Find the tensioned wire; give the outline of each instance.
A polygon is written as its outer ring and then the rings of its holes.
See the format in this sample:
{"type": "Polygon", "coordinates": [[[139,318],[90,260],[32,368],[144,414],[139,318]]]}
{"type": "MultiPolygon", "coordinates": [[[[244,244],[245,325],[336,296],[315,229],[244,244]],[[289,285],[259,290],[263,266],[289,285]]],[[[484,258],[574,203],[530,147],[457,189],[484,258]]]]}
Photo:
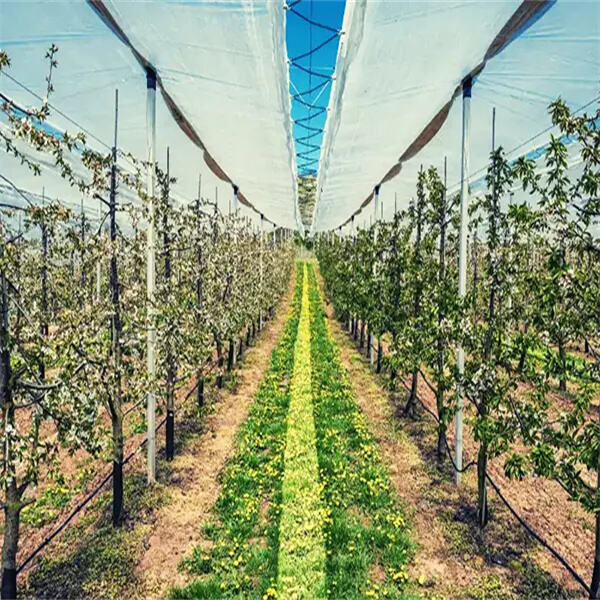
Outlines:
{"type": "Polygon", "coordinates": [[[305,136],[295,137],[298,175],[316,174],[315,165],[319,163],[320,144],[309,143],[310,139],[322,135],[324,127],[312,127],[312,120],[326,112],[328,107],[318,104],[319,99],[329,84],[333,79],[332,75],[326,75],[313,69],[312,58],[314,54],[335,40],[341,35],[342,31],[314,19],[313,12],[313,0],[310,0],[310,13],[308,17],[294,8],[304,0],[296,0],[285,7],[289,14],[293,14],[298,18],[309,24],[309,50],[289,59],[290,68],[294,67],[308,75],[308,89],[300,91],[290,77],[290,83],[296,93],[290,95],[292,103],[300,104],[308,108],[308,116],[297,119],[292,118],[293,123],[313,133],[305,136]],[[329,37],[313,46],[313,26],[332,33],[329,37]],[[323,80],[313,87],[313,76],[323,80]],[[307,58],[309,62],[307,66],[302,65],[300,61],[307,58]],[[312,94],[320,89],[316,98],[312,100],[312,94]],[[304,148],[299,150],[298,146],[304,148]]]}
{"type": "MultiPolygon", "coordinates": [[[[557,126],[551,125],[536,133],[506,152],[506,156],[513,156],[520,150],[545,134],[553,130],[557,126]]],[[[349,215],[340,225],[328,229],[328,231],[334,231],[339,230],[350,222],[355,217],[361,214],[366,208],[371,206],[371,201],[366,205],[361,207],[357,210],[349,215]]],[[[572,112],[572,116],[579,114],[596,102],[600,101],[600,94],[593,98],[572,112]]],[[[468,179],[470,186],[473,182],[474,178],[485,173],[488,167],[486,165],[472,172],[468,175],[468,179]]],[[[460,184],[459,180],[452,185],[448,186],[446,190],[455,190],[460,184]]]]}

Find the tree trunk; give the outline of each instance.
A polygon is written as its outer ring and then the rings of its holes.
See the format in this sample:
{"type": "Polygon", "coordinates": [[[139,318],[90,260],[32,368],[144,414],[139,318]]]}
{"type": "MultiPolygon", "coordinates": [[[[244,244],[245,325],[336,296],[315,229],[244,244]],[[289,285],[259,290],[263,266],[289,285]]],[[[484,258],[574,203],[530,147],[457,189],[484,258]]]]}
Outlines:
{"type": "Polygon", "coordinates": [[[380,374],[382,367],[382,357],[383,353],[382,344],[380,339],[378,339],[377,352],[377,361],[376,372],[380,374]]]}
{"type": "MultiPolygon", "coordinates": [[[[441,463],[444,461],[446,452],[446,427],[444,423],[440,422],[438,425],[438,429],[437,444],[436,453],[438,462],[441,463]]],[[[438,412],[440,408],[438,404],[438,412]]]]}
{"type": "Polygon", "coordinates": [[[563,393],[567,391],[567,387],[566,380],[564,374],[566,367],[566,354],[565,345],[562,339],[558,340],[559,357],[561,365],[561,374],[559,378],[559,390],[563,393]]]}
{"type": "Polygon", "coordinates": [[[489,517],[487,491],[487,463],[488,459],[486,443],[481,443],[478,454],[477,470],[478,484],[478,522],[480,529],[484,529],[488,522],[489,517]]]}
{"type": "Polygon", "coordinates": [[[367,337],[366,358],[367,357],[370,361],[372,357],[372,345],[373,347],[372,340],[372,335],[370,326],[369,325],[367,337]]]}
{"type": "Polygon", "coordinates": [[[414,370],[412,376],[411,389],[409,395],[405,408],[404,412],[406,416],[414,417],[416,415],[417,397],[418,375],[418,370],[414,370]]]}
{"type": "Polygon", "coordinates": [[[363,349],[365,341],[365,325],[364,321],[361,321],[360,330],[360,336],[359,349],[363,349]]]}
{"type": "Polygon", "coordinates": [[[217,366],[218,370],[217,377],[217,386],[220,390],[223,386],[223,371],[222,373],[224,359],[223,358],[222,346],[221,342],[217,338],[217,366]]]}
{"type": "MultiPolygon", "coordinates": [[[[421,245],[423,221],[423,206],[421,201],[419,201],[419,194],[417,194],[416,236],[415,243],[415,254],[414,259],[416,267],[416,276],[414,294],[413,311],[412,315],[414,320],[418,323],[418,319],[420,312],[422,289],[423,284],[422,282],[420,270],[422,262],[421,257],[421,245]]],[[[405,409],[405,415],[414,417],[416,413],[418,374],[418,362],[413,369],[411,389],[405,409]]],[[[417,329],[421,329],[415,326],[413,334],[415,337],[420,335],[417,329]]]]}
{"type": "MultiPolygon", "coordinates": [[[[5,494],[5,508],[4,540],[2,555],[2,574],[1,595],[3,600],[16,598],[16,557],[18,545],[20,511],[22,507],[20,503],[20,495],[18,490],[11,456],[10,438],[8,438],[4,450],[3,461],[6,469],[12,474],[12,480],[7,486],[5,494]]],[[[15,408],[13,403],[11,383],[12,378],[10,348],[7,343],[9,332],[9,308],[6,277],[3,270],[0,275],[0,406],[4,422],[8,425],[14,426],[14,414],[15,408]]],[[[3,251],[0,247],[0,257],[3,251]]]]}
{"type": "MultiPolygon", "coordinates": [[[[600,600],[600,513],[596,513],[595,520],[595,541],[594,560],[594,564],[591,584],[590,585],[590,600],[600,600]]],[[[597,488],[600,488],[600,466],[599,464],[597,474],[597,488]]]]}
{"type": "Polygon", "coordinates": [[[228,350],[227,371],[231,371],[233,369],[234,361],[234,343],[232,339],[230,339],[229,342],[228,350]]]}
{"type": "Polygon", "coordinates": [[[197,402],[198,408],[202,408],[204,404],[204,379],[199,372],[198,376],[197,395],[197,402]]]}
{"type": "Polygon", "coordinates": [[[2,558],[2,583],[1,594],[2,600],[14,600],[17,596],[17,583],[16,560],[19,536],[20,513],[22,508],[15,478],[14,477],[8,486],[6,492],[4,535],[2,558]]]}
{"type": "MultiPolygon", "coordinates": [[[[521,372],[523,371],[525,364],[526,356],[527,352],[525,348],[521,352],[518,365],[518,371],[521,372]]],[[[528,321],[525,321],[524,326],[524,333],[527,334],[529,328],[529,324],[528,321]]]]}
{"type": "Polygon", "coordinates": [[[123,451],[122,405],[121,356],[121,339],[122,325],[120,317],[120,295],[116,243],[117,234],[116,213],[116,145],[113,149],[113,162],[111,170],[110,204],[109,203],[110,225],[111,255],[110,260],[110,283],[112,308],[111,325],[111,335],[112,343],[111,352],[113,364],[112,381],[112,394],[108,401],[111,417],[113,440],[113,501],[112,522],[114,527],[119,526],[123,505],[123,490],[122,473],[123,451]]]}
{"type": "Polygon", "coordinates": [[[113,447],[113,494],[112,521],[113,527],[119,526],[121,518],[123,506],[123,460],[124,456],[123,441],[123,429],[122,424],[123,420],[120,405],[112,419],[113,447]]]}

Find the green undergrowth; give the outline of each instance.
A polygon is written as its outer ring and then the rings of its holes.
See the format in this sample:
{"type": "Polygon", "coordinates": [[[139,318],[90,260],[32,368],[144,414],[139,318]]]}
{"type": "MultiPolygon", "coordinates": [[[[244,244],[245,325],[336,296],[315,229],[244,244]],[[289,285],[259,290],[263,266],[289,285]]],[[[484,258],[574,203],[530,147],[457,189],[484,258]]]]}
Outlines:
{"type": "MultiPolygon", "coordinates": [[[[145,600],[136,567],[144,551],[144,541],[152,530],[157,509],[169,502],[172,471],[162,448],[157,457],[157,484],[147,486],[145,470],[124,468],[124,509],[121,527],[112,527],[112,493],[108,485],[90,504],[43,552],[30,569],[27,580],[23,584],[19,597],[59,600],[66,598],[89,599],[119,599],[145,600]]],[[[58,476],[53,484],[32,507],[32,511],[26,514],[26,521],[34,526],[47,520],[55,521],[57,512],[66,506],[75,493],[82,490],[91,477],[91,469],[87,467],[73,477],[58,476]]],[[[214,386],[208,386],[206,405],[199,410],[192,400],[181,409],[176,421],[176,453],[183,451],[190,440],[205,429],[205,415],[214,410],[215,394],[214,386]]]]}
{"type": "Polygon", "coordinates": [[[149,488],[144,474],[134,473],[124,477],[124,501],[126,514],[123,525],[117,529],[113,528],[111,521],[111,492],[104,492],[89,511],[60,535],[47,550],[31,572],[22,596],[48,599],[81,598],[93,598],[122,599],[127,590],[133,590],[127,597],[138,598],[134,593],[136,581],[134,570],[142,548],[141,541],[148,529],[152,512],[169,499],[166,485],[158,484],[149,488]]]}
{"type": "Polygon", "coordinates": [[[328,512],[325,522],[325,532],[327,553],[326,580],[329,597],[347,600],[362,598],[412,598],[406,590],[409,580],[406,567],[413,551],[409,538],[406,520],[392,489],[387,471],[380,456],[376,441],[368,428],[366,419],[354,398],[347,375],[340,362],[338,350],[330,338],[313,267],[309,265],[309,286],[311,321],[312,384],[318,457],[324,499],[328,512]]]}
{"type": "Polygon", "coordinates": [[[72,476],[68,477],[61,473],[59,473],[53,477],[53,482],[40,496],[36,501],[24,508],[21,514],[21,522],[36,527],[41,527],[55,520],[62,509],[69,504],[74,495],[80,493],[93,478],[94,473],[91,467],[85,466],[80,469],[72,476]]]}
{"type": "Polygon", "coordinates": [[[284,463],[279,543],[278,581],[276,586],[281,599],[306,599],[315,600],[327,597],[324,585],[325,551],[323,535],[323,520],[326,515],[322,507],[313,413],[311,379],[311,356],[308,284],[305,278],[303,285],[302,305],[294,356],[294,369],[291,383],[284,463]]]}
{"type": "Polygon", "coordinates": [[[295,346],[302,299],[302,269],[298,268],[292,306],[279,342],[272,354],[269,368],[251,405],[247,419],[238,432],[234,455],[220,476],[221,491],[213,509],[214,518],[202,526],[203,540],[181,564],[181,568],[197,576],[195,581],[185,587],[171,590],[169,597],[179,599],[207,599],[230,598],[265,599],[277,597],[276,586],[278,560],[279,526],[286,431],[286,420],[290,399],[290,381],[293,371],[295,346]]]}

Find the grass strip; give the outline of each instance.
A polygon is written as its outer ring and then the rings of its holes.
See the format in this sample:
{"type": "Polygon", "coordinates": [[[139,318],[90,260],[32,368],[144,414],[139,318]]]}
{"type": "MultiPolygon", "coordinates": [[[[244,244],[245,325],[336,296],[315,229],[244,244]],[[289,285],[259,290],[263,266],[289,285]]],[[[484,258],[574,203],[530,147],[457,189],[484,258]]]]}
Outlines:
{"type": "Polygon", "coordinates": [[[294,356],[294,368],[291,383],[291,396],[287,422],[287,434],[284,460],[285,468],[283,481],[279,545],[278,580],[279,598],[315,600],[326,597],[325,582],[325,552],[323,532],[324,512],[322,507],[314,426],[311,381],[311,356],[308,284],[305,266],[301,310],[294,356]]]}
{"type": "Polygon", "coordinates": [[[182,561],[181,568],[198,576],[188,587],[172,589],[169,597],[179,599],[200,599],[239,598],[261,600],[277,598],[276,585],[278,561],[279,525],[286,432],[286,420],[290,399],[290,381],[293,372],[295,347],[301,308],[303,284],[303,269],[297,268],[295,288],[292,304],[281,338],[271,356],[270,365],[253,400],[247,419],[238,432],[234,454],[220,477],[221,489],[213,510],[213,519],[202,525],[203,539],[190,556],[182,561]]]}
{"type": "Polygon", "coordinates": [[[308,273],[311,321],[312,385],[318,461],[323,489],[322,497],[328,512],[325,522],[327,556],[326,567],[326,581],[329,597],[347,600],[362,598],[412,598],[407,589],[409,582],[406,566],[413,552],[403,511],[392,488],[375,439],[369,430],[366,419],[355,399],[345,370],[340,362],[339,352],[328,331],[322,302],[313,267],[309,265],[308,273]]]}

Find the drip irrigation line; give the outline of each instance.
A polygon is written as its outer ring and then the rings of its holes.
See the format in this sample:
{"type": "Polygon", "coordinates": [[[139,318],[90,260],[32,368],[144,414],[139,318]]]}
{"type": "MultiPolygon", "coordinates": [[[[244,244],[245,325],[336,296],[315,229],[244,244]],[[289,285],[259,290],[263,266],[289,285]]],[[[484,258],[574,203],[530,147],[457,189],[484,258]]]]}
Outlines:
{"type": "Polygon", "coordinates": [[[490,476],[486,472],[486,478],[493,488],[500,499],[505,505],[511,513],[530,535],[532,536],[543,546],[567,569],[572,576],[584,589],[590,595],[591,590],[584,580],[557,550],[556,550],[538,533],[520,516],[503,495],[499,487],[490,476]]]}
{"type": "MultiPolygon", "coordinates": [[[[113,477],[112,471],[101,480],[101,481],[73,510],[61,524],[50,535],[46,537],[36,549],[26,557],[16,570],[18,574],[49,544],[65,529],[72,520],[101,490],[113,477]]],[[[138,452],[147,444],[148,439],[146,436],[137,447],[124,458],[121,466],[127,465],[138,452]]],[[[199,385],[199,381],[197,379],[195,384],[187,393],[179,407],[175,410],[178,412],[182,409],[199,385]]],[[[203,377],[211,373],[219,363],[219,358],[208,364],[209,368],[203,372],[203,377]]],[[[166,415],[155,428],[155,432],[158,432],[166,422],[167,418],[166,415]]],[[[132,411],[128,410],[125,414],[132,411]]]]}
{"type": "MultiPolygon", "coordinates": [[[[500,488],[486,470],[486,478],[502,502],[517,520],[521,526],[545,548],[564,566],[571,575],[584,589],[589,594],[591,590],[584,580],[579,574],[556,549],[552,546],[538,533],[527,522],[514,508],[502,493],[500,488]]],[[[456,471],[463,472],[472,466],[477,465],[476,461],[469,462],[466,466],[461,469],[456,468],[446,436],[444,437],[446,452],[452,463],[456,471]]],[[[432,410],[428,408],[418,394],[416,398],[425,410],[435,421],[439,425],[439,419],[432,410]]],[[[406,390],[411,391],[402,378],[401,381],[406,390]]]]}
{"type": "MultiPolygon", "coordinates": [[[[102,489],[112,478],[113,474],[111,470],[91,492],[81,501],[77,505],[66,518],[50,535],[46,537],[34,551],[30,553],[16,569],[17,575],[51,542],[63,531],[78,513],[82,511],[85,507],[102,489]]],[[[135,455],[139,453],[148,442],[148,438],[146,436],[136,448],[129,453],[124,459],[122,463],[123,467],[129,463],[135,455]]],[[[187,401],[198,387],[199,381],[197,380],[195,384],[187,393],[179,407],[175,410],[178,412],[183,408],[187,401]]],[[[210,367],[206,372],[203,372],[203,377],[211,373],[214,368],[218,365],[219,358],[209,363],[210,367]]],[[[155,428],[156,433],[166,424],[167,417],[165,416],[155,428]]]]}

